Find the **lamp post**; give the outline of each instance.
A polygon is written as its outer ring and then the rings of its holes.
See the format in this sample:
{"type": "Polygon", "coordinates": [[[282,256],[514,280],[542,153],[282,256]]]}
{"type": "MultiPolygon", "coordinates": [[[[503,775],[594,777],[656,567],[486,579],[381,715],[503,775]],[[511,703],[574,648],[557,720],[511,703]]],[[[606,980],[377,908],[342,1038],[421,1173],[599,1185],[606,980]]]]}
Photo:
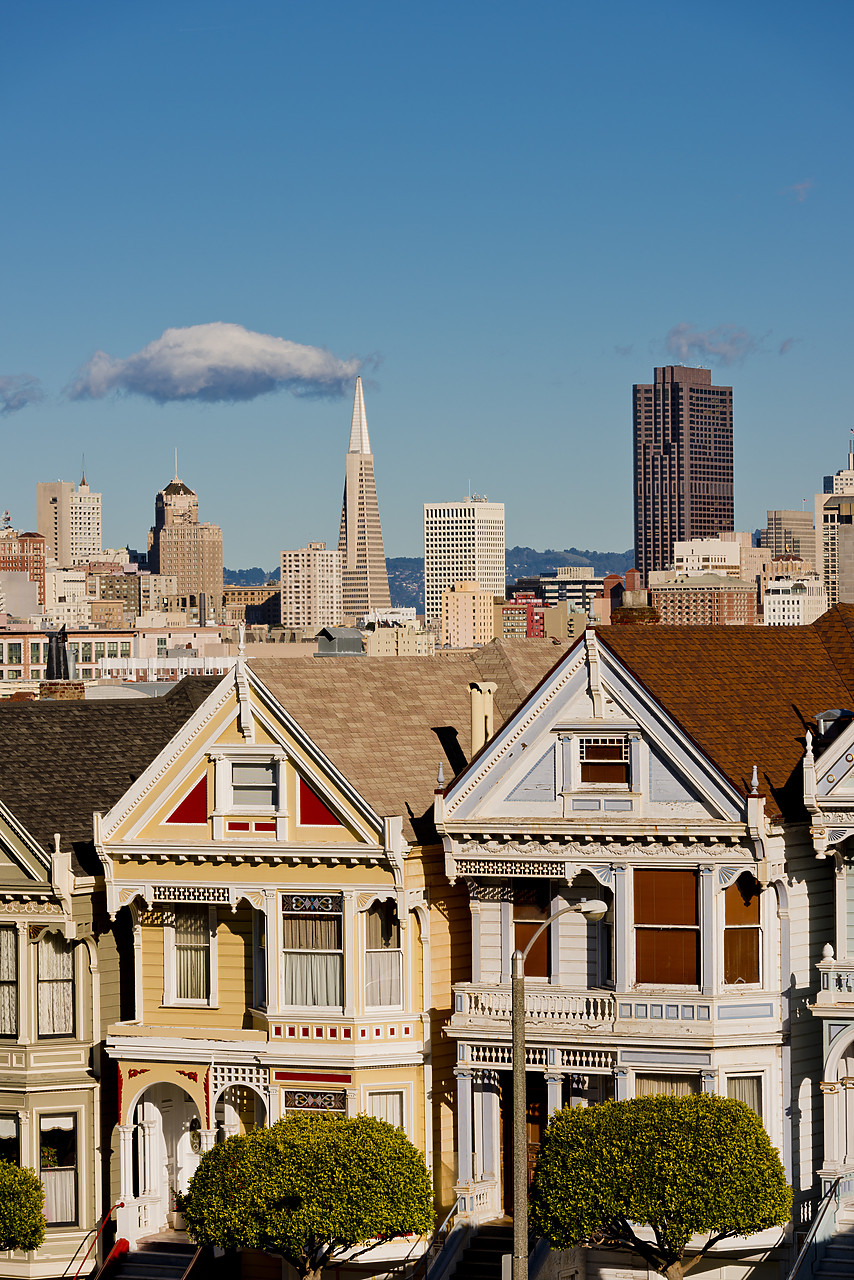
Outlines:
{"type": "Polygon", "coordinates": [[[549,916],[534,933],[524,951],[516,950],[512,954],[511,981],[512,995],[511,1012],[513,1100],[513,1247],[512,1280],[528,1280],[528,1192],[527,1169],[526,1092],[525,986],[524,964],[529,951],[544,929],[560,916],[572,912],[581,913],[587,921],[599,921],[608,911],[607,903],[600,900],[583,900],[579,903],[565,907],[549,916]]]}

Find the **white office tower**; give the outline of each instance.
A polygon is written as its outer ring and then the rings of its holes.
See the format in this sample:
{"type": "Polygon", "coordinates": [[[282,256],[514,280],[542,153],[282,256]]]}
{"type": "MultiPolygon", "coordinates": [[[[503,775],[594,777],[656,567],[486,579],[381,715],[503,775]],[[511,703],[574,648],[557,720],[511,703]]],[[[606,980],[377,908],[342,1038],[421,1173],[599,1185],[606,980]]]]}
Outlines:
{"type": "Polygon", "coordinates": [[[340,551],[327,549],[325,542],[311,542],[305,548],[281,551],[281,619],[283,627],[297,629],[332,626],[340,626],[343,620],[342,555],[340,551]]]}
{"type": "Polygon", "coordinates": [[[79,487],[70,482],[57,481],[37,484],[37,530],[46,538],[45,557],[65,567],[87,563],[98,558],[102,550],[101,493],[90,492],[84,470],[79,487]]]}
{"type": "Polygon", "coordinates": [[[505,590],[505,504],[490,502],[484,497],[474,496],[456,502],[430,503],[424,505],[424,560],[426,621],[428,626],[441,623],[441,593],[456,582],[475,582],[483,589],[503,599],[505,590]]]}

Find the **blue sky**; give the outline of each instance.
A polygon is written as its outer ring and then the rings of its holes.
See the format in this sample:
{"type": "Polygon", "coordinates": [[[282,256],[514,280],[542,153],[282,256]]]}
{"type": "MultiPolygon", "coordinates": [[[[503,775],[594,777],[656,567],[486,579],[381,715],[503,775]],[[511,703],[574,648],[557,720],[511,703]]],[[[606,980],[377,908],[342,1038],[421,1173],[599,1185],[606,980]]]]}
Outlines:
{"type": "Polygon", "coordinates": [[[337,538],[354,369],[363,368],[387,554],[421,554],[421,504],[477,490],[506,503],[508,543],[623,549],[631,544],[631,386],[664,362],[703,363],[734,389],[737,527],[756,528],[768,507],[799,507],[845,459],[850,410],[852,201],[850,56],[854,10],[850,3],[533,3],[385,3],[195,0],[120,4],[57,0],[3,0],[0,4],[0,109],[5,177],[0,212],[4,262],[0,292],[0,396],[5,396],[0,502],[18,527],[34,523],[36,480],[78,477],[81,453],[103,499],[105,543],[144,547],[156,490],[170,479],[176,446],[181,476],[199,492],[201,517],[223,525],[226,564],[273,566],[281,548],[337,538]],[[216,364],[215,377],[174,367],[192,344],[216,364]],[[165,330],[188,330],[154,347],[165,330]]]}

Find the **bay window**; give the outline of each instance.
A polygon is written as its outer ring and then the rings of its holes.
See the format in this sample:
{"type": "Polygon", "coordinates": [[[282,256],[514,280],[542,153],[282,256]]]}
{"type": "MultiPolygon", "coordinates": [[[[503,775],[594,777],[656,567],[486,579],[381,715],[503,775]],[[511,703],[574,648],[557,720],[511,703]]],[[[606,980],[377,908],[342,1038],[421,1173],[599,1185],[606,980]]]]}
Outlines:
{"type": "Polygon", "coordinates": [[[365,997],[367,1006],[400,1006],[402,1002],[402,953],[400,947],[400,927],[395,903],[391,901],[375,902],[366,912],[366,952],[365,997]]]}
{"type": "Polygon", "coordinates": [[[698,986],[700,949],[698,907],[698,873],[693,870],[636,869],[634,873],[634,911],[636,966],[636,984],[698,986]]]}
{"type": "Polygon", "coordinates": [[[0,1114],[0,1160],[4,1160],[15,1165],[20,1165],[20,1143],[18,1117],[14,1114],[0,1114]]]}
{"type": "Polygon", "coordinates": [[[284,1003],[291,1006],[343,1007],[344,999],[343,924],[343,895],[294,894],[283,896],[283,957],[284,1003]]]}

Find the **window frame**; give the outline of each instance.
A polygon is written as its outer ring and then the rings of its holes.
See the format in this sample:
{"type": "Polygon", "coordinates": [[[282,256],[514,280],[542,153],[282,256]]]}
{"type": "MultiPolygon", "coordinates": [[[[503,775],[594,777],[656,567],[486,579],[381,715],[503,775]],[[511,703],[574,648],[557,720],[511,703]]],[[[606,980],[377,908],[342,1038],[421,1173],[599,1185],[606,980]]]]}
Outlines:
{"type": "Polygon", "coordinates": [[[307,893],[286,893],[282,895],[280,906],[282,925],[281,944],[279,948],[279,971],[281,976],[282,1008],[289,1010],[344,1010],[347,999],[346,933],[345,926],[345,903],[343,894],[307,893]],[[285,987],[285,955],[301,954],[302,949],[284,946],[284,918],[292,916],[338,918],[340,931],[340,945],[337,949],[311,948],[312,953],[319,955],[340,955],[340,971],[341,1001],[335,1004],[289,1004],[285,987]],[[327,898],[336,905],[328,910],[294,908],[294,900],[327,898]]]}
{"type": "Polygon", "coordinates": [[[228,818],[265,819],[276,821],[275,839],[280,841],[288,838],[288,775],[285,767],[288,757],[283,748],[269,745],[261,747],[252,746],[220,748],[209,751],[209,757],[214,764],[214,806],[212,814],[214,840],[234,838],[227,828],[228,818]],[[276,805],[237,805],[234,799],[233,768],[234,764],[257,765],[267,764],[273,766],[275,771],[276,805]]]}
{"type": "Polygon", "coordinates": [[[72,1168],[74,1173],[74,1218],[70,1220],[54,1221],[47,1221],[47,1230],[53,1229],[78,1226],[80,1215],[80,1116],[77,1110],[64,1112],[52,1111],[39,1112],[37,1116],[38,1174],[40,1182],[45,1168],[42,1164],[42,1125],[45,1120],[70,1118],[72,1122],[72,1131],[74,1135],[74,1166],[54,1166],[58,1168],[72,1168]]]}
{"type": "Polygon", "coordinates": [[[405,997],[404,934],[399,916],[397,900],[393,898],[376,899],[365,908],[363,913],[365,934],[364,947],[365,960],[364,981],[364,997],[366,1010],[399,1010],[405,1008],[405,997]],[[368,996],[368,973],[367,958],[368,954],[396,954],[398,958],[399,1001],[391,1003],[370,1003],[368,996]],[[391,908],[394,914],[397,931],[397,946],[370,948],[368,944],[368,915],[376,907],[391,908]]]}
{"type": "Polygon", "coordinates": [[[35,960],[36,974],[36,999],[35,1012],[37,1039],[42,1040],[77,1039],[77,966],[76,959],[79,948],[61,934],[56,934],[52,931],[44,930],[35,942],[36,954],[35,960]],[[57,985],[71,983],[71,1031],[43,1033],[41,1029],[41,1020],[39,1010],[39,997],[42,982],[57,985]],[[71,959],[71,978],[47,979],[42,979],[40,975],[40,960],[42,943],[51,935],[58,936],[63,943],[68,943],[70,948],[69,952],[71,959]]]}
{"type": "Polygon", "coordinates": [[[721,893],[723,921],[721,940],[721,984],[727,990],[741,989],[762,990],[764,977],[763,954],[764,935],[762,917],[762,898],[761,885],[749,871],[745,871],[736,877],[721,893]],[[757,980],[749,982],[737,979],[730,982],[727,978],[727,934],[750,932],[755,935],[757,980]],[[745,875],[749,875],[753,880],[756,888],[751,897],[757,902],[756,922],[732,923],[727,922],[727,908],[730,900],[728,896],[732,890],[738,891],[739,882],[744,879],[745,875]]]}
{"type": "Polygon", "coordinates": [[[163,1007],[192,1008],[218,1008],[218,954],[217,941],[218,923],[217,908],[215,904],[194,903],[171,903],[160,908],[164,913],[163,936],[164,982],[163,1007]],[[177,940],[176,925],[165,917],[170,913],[182,911],[208,912],[208,995],[206,999],[180,998],[177,993],[177,940]]]}
{"type": "Polygon", "coordinates": [[[631,736],[627,731],[610,734],[578,733],[576,737],[577,749],[577,788],[582,791],[603,789],[607,791],[632,792],[632,757],[631,736]],[[607,766],[610,762],[625,768],[625,779],[610,781],[602,780],[596,781],[583,778],[585,765],[601,764],[607,766]],[[621,759],[615,760],[585,761],[585,748],[587,744],[608,749],[619,747],[621,751],[621,759]]]}
{"type": "MultiPolygon", "coordinates": [[[[766,1079],[766,1072],[759,1070],[752,1071],[734,1070],[726,1072],[724,1080],[725,1096],[731,1098],[729,1088],[731,1080],[750,1079],[758,1082],[759,1101],[760,1107],[759,1111],[754,1111],[765,1126],[766,1100],[767,1096],[766,1079]]],[[[751,1106],[748,1102],[744,1105],[751,1106]]]]}
{"type": "Polygon", "coordinates": [[[632,933],[634,976],[634,988],[643,991],[656,991],[660,990],[694,992],[701,988],[703,980],[702,931],[703,925],[700,898],[700,878],[698,868],[654,867],[636,867],[632,868],[632,933]],[[658,923],[638,921],[638,875],[651,873],[681,875],[692,874],[695,889],[694,908],[696,923],[658,923]],[[639,978],[639,934],[661,933],[693,934],[696,940],[696,981],[687,983],[666,980],[661,978],[645,979],[639,978]]]}
{"type": "Polygon", "coordinates": [[[9,1120],[13,1123],[15,1131],[15,1136],[14,1141],[17,1146],[17,1159],[11,1159],[7,1156],[0,1156],[0,1159],[3,1159],[21,1168],[21,1117],[18,1111],[6,1110],[4,1109],[0,1111],[0,1121],[9,1120]]]}
{"type": "Polygon", "coordinates": [[[8,1032],[0,1032],[0,1040],[17,1040],[20,1032],[20,959],[18,941],[18,927],[13,924],[2,924],[0,928],[0,932],[7,932],[12,935],[13,945],[13,952],[15,959],[15,974],[14,979],[0,979],[0,987],[14,987],[14,1031],[8,1032]]]}

